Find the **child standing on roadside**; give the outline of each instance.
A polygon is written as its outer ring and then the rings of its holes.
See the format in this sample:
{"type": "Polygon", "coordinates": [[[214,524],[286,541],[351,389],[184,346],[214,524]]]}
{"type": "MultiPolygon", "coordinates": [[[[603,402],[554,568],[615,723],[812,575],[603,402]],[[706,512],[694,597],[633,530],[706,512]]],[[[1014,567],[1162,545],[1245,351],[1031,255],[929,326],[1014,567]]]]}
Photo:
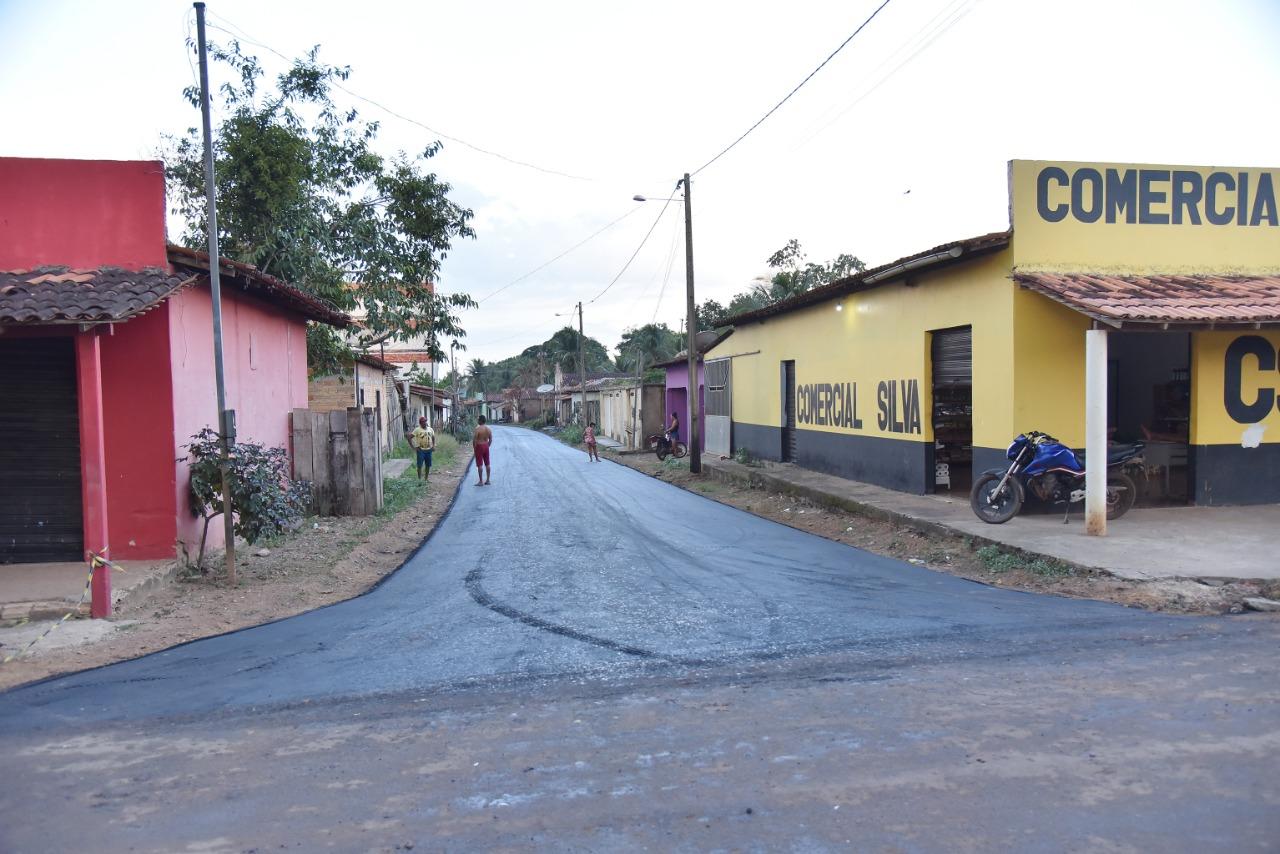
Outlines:
{"type": "Polygon", "coordinates": [[[597,442],[595,434],[595,422],[590,422],[584,433],[584,442],[586,446],[589,457],[589,461],[599,461],[597,449],[597,442]]]}

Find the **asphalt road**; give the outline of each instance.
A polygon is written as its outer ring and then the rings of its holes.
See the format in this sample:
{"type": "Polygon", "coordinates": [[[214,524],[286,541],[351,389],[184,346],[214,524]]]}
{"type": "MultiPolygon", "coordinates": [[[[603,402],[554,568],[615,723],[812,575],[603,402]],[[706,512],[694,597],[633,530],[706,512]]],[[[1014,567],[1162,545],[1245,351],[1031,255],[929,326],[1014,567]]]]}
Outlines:
{"type": "Polygon", "coordinates": [[[1280,787],[1273,769],[1280,752],[1280,624],[1268,618],[1192,619],[991,588],[867,553],[762,520],[518,429],[497,429],[492,486],[468,479],[435,534],[393,577],[363,597],[291,619],[0,695],[0,747],[12,772],[0,780],[0,851],[59,851],[89,843],[111,851],[388,850],[411,843],[427,850],[562,848],[578,850],[1268,850],[1280,845],[1280,787]]]}

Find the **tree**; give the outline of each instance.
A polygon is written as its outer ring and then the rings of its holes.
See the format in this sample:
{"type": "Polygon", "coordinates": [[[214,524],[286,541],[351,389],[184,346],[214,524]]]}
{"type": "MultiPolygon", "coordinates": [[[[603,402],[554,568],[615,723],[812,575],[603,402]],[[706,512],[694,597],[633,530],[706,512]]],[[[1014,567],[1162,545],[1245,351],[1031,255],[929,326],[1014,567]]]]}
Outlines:
{"type": "MultiPolygon", "coordinates": [[[[579,369],[579,332],[570,326],[565,326],[552,335],[540,348],[546,353],[549,365],[553,367],[558,364],[564,372],[577,374],[579,369]]],[[[586,371],[608,371],[614,367],[605,347],[599,342],[589,336],[582,339],[586,371]]]]}
{"type": "Polygon", "coordinates": [[[635,373],[653,363],[670,359],[683,348],[684,344],[680,335],[672,330],[665,324],[655,324],[651,323],[640,327],[628,329],[623,333],[621,340],[616,348],[619,354],[617,362],[619,368],[635,373]]]}
{"type": "Polygon", "coordinates": [[[798,241],[794,238],[767,259],[767,264],[777,271],[770,277],[757,277],[746,290],[735,295],[716,323],[704,323],[704,307],[710,321],[717,319],[712,313],[720,305],[709,300],[698,310],[700,328],[716,328],[735,316],[769,306],[865,270],[865,264],[855,256],[843,253],[824,265],[805,262],[805,255],[798,241]]]}
{"type": "Polygon", "coordinates": [[[706,300],[695,309],[699,330],[709,330],[718,328],[724,325],[729,315],[728,310],[716,300],[706,300]]]}
{"type": "Polygon", "coordinates": [[[469,388],[475,393],[484,393],[485,391],[494,390],[489,388],[489,368],[482,359],[472,359],[467,368],[467,374],[469,381],[469,388]]]}
{"type": "MultiPolygon", "coordinates": [[[[425,324],[429,329],[428,350],[442,360],[439,338],[464,336],[457,313],[476,304],[467,294],[437,295],[432,285],[454,240],[475,236],[468,224],[473,213],[449,200],[450,186],[423,167],[442,147],[435,141],[418,154],[385,157],[372,149],[380,126],[334,104],[330,90],[348,78],[351,69],[321,63],[315,48],[267,87],[258,61],[233,41],[227,49],[211,43],[210,56],[233,73],[220,88],[219,122],[214,133],[220,251],[324,299],[346,312],[362,307],[367,314],[357,342],[364,347],[397,335],[421,335],[425,324]]],[[[182,241],[192,248],[204,248],[207,238],[202,138],[193,127],[185,135],[169,137],[165,160],[174,208],[189,224],[182,241]]],[[[308,330],[308,351],[313,373],[331,372],[352,351],[329,327],[312,324],[308,330]]],[[[200,92],[194,85],[183,93],[198,108],[200,92]]]]}

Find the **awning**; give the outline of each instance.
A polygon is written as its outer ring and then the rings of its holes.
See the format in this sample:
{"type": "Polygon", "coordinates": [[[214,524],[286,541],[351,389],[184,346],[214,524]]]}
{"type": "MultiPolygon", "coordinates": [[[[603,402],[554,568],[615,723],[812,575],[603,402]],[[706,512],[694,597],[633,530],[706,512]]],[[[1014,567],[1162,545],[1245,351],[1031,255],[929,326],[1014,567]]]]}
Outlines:
{"type": "Polygon", "coordinates": [[[1015,270],[1012,278],[1021,286],[1039,293],[1100,322],[1116,328],[1143,327],[1199,329],[1211,328],[1280,326],[1280,276],[1157,275],[1106,275],[1082,273],[1027,272],[1015,270]]]}

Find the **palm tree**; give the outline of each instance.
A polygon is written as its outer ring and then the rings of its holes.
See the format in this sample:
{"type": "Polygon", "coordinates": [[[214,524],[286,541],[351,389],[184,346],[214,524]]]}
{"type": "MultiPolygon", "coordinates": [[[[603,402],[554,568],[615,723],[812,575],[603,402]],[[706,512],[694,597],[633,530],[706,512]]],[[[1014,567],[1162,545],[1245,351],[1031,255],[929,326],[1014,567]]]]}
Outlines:
{"type": "Polygon", "coordinates": [[[467,367],[467,375],[470,381],[473,391],[477,393],[484,393],[488,382],[487,367],[485,363],[482,359],[477,358],[472,360],[467,367]]]}

